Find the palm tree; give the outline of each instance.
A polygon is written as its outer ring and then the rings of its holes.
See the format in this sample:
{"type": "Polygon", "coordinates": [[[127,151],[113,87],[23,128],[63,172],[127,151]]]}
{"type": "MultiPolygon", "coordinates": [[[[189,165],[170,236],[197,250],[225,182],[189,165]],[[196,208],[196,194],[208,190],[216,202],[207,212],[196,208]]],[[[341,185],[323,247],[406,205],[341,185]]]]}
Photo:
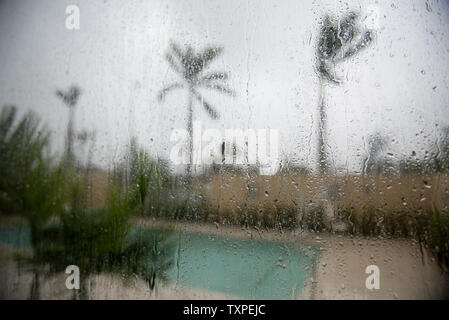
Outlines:
{"type": "Polygon", "coordinates": [[[172,69],[182,77],[182,81],[172,83],[161,90],[158,96],[160,103],[165,98],[166,94],[175,89],[186,89],[189,95],[187,106],[187,111],[188,115],[187,122],[187,128],[189,135],[189,163],[187,167],[187,176],[190,176],[193,157],[193,101],[195,100],[202,105],[205,110],[212,119],[218,119],[220,115],[203,97],[198,90],[201,88],[212,89],[233,96],[235,92],[227,86],[226,81],[228,78],[228,72],[206,72],[206,70],[213,60],[219,56],[223,52],[223,47],[209,46],[196,53],[190,45],[187,45],[184,50],[175,43],[171,43],[169,50],[166,54],[166,59],[172,69]]]}
{"type": "Polygon", "coordinates": [[[67,127],[66,148],[66,155],[68,160],[73,160],[73,146],[74,134],[73,130],[74,122],[74,113],[75,107],[78,101],[81,91],[79,87],[73,84],[66,92],[59,90],[56,91],[56,95],[63,100],[69,109],[69,119],[67,127]]]}
{"type": "Polygon", "coordinates": [[[316,68],[318,73],[320,82],[319,87],[319,103],[318,107],[319,117],[319,121],[318,156],[320,173],[325,173],[327,168],[327,163],[325,146],[326,120],[326,114],[324,102],[324,86],[326,81],[335,84],[340,84],[341,80],[336,75],[333,69],[335,65],[352,57],[370,44],[373,39],[373,31],[367,30],[362,32],[357,23],[358,15],[352,11],[339,20],[335,20],[327,14],[324,18],[320,30],[317,46],[317,64],[316,68]]]}

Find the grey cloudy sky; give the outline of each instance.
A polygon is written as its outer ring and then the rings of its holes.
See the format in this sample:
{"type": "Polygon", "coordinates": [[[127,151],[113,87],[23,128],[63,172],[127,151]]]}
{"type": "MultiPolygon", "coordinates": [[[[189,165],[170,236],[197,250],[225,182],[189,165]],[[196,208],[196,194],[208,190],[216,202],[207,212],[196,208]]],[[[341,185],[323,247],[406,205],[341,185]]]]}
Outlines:
{"type": "Polygon", "coordinates": [[[230,84],[238,94],[234,99],[203,91],[206,98],[213,103],[222,116],[218,121],[209,120],[201,108],[195,108],[195,118],[202,121],[205,128],[229,128],[280,129],[281,153],[299,163],[315,166],[316,144],[318,78],[314,71],[316,42],[319,20],[326,13],[342,15],[350,8],[361,13],[363,23],[375,28],[376,40],[370,47],[352,59],[337,66],[336,71],[344,80],[343,85],[326,87],[330,153],[335,166],[350,171],[360,170],[362,158],[367,149],[367,137],[377,131],[390,137],[390,152],[397,158],[410,154],[413,150],[422,155],[436,136],[437,128],[449,125],[449,0],[360,1],[226,0],[183,1],[175,0],[121,1],[117,0],[91,1],[12,0],[0,2],[0,105],[15,103],[21,110],[35,110],[54,133],[54,150],[61,152],[68,112],[53,92],[58,88],[66,88],[73,83],[80,85],[83,91],[76,114],[76,130],[95,130],[97,138],[94,162],[106,165],[117,159],[132,135],[153,154],[168,158],[171,145],[169,139],[171,130],[185,127],[187,96],[182,91],[169,95],[163,105],[157,102],[157,91],[178,78],[163,59],[170,40],[191,44],[197,48],[210,44],[222,45],[225,51],[209,69],[230,71],[230,84]],[[67,30],[65,26],[65,9],[70,3],[80,7],[81,30],[67,30]]]}

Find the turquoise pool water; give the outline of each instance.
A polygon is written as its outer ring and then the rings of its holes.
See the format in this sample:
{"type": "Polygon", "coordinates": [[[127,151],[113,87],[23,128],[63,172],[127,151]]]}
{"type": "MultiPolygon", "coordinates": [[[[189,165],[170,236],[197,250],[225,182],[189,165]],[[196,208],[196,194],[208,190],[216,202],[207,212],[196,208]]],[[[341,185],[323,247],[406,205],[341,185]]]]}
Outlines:
{"type": "Polygon", "coordinates": [[[25,248],[30,246],[31,240],[31,236],[29,227],[24,226],[17,226],[13,227],[0,227],[0,243],[1,243],[21,248],[25,248]]]}
{"type": "MultiPolygon", "coordinates": [[[[167,273],[169,280],[182,286],[209,290],[249,299],[291,299],[292,293],[297,296],[310,276],[313,269],[313,265],[318,257],[318,248],[290,243],[226,237],[221,236],[182,232],[177,234],[179,241],[180,250],[176,250],[174,266],[167,273]]],[[[23,248],[29,246],[30,240],[30,233],[27,227],[9,227],[0,229],[0,242],[23,248]]]]}
{"type": "MultiPolygon", "coordinates": [[[[311,275],[313,264],[316,260],[318,250],[313,247],[303,247],[290,243],[231,238],[191,233],[182,233],[181,238],[181,248],[179,270],[179,283],[186,286],[206,289],[251,299],[292,299],[292,288],[296,286],[295,295],[299,294],[305,283],[311,275]]],[[[174,268],[170,275],[170,279],[176,279],[178,269],[174,268]]]]}

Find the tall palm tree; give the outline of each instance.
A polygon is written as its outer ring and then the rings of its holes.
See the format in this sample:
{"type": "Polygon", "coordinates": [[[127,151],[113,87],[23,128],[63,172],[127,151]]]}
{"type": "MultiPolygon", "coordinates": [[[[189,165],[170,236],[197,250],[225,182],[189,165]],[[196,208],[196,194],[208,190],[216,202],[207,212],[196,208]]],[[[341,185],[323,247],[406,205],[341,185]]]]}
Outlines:
{"type": "Polygon", "coordinates": [[[322,22],[317,45],[317,65],[316,67],[320,82],[319,87],[319,106],[318,104],[319,120],[318,157],[320,173],[326,173],[327,169],[327,163],[325,145],[326,121],[326,114],[324,100],[324,85],[327,82],[339,85],[342,81],[338,78],[333,70],[335,65],[348,59],[356,54],[369,45],[373,39],[373,32],[369,30],[362,31],[358,23],[358,16],[355,12],[350,12],[341,19],[337,20],[328,15],[325,16],[322,22]]]}
{"type": "Polygon", "coordinates": [[[81,91],[79,87],[73,84],[66,92],[59,90],[56,91],[56,95],[64,102],[69,109],[69,119],[67,127],[66,148],[66,156],[69,160],[73,160],[73,146],[74,134],[73,130],[74,124],[74,113],[75,107],[78,101],[81,91]]]}
{"type": "Polygon", "coordinates": [[[187,122],[187,128],[189,135],[189,163],[187,166],[187,176],[191,175],[191,167],[193,160],[193,101],[196,100],[204,109],[213,120],[218,119],[220,116],[213,106],[204,99],[199,90],[201,88],[216,90],[222,93],[233,96],[235,92],[227,86],[228,72],[219,71],[206,72],[206,70],[213,60],[219,56],[223,52],[223,47],[209,46],[197,52],[189,45],[183,49],[175,43],[171,43],[168,51],[166,54],[166,59],[172,69],[181,76],[182,81],[172,83],[161,90],[158,96],[159,101],[162,102],[167,94],[175,89],[183,89],[187,90],[189,96],[187,104],[187,111],[188,115],[187,122]]]}

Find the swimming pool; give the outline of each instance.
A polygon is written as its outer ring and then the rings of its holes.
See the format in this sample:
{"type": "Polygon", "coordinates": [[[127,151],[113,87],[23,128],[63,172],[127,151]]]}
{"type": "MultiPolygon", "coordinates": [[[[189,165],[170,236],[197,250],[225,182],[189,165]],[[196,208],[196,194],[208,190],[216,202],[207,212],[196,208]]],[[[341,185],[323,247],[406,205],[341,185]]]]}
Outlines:
{"type": "MultiPolygon", "coordinates": [[[[169,281],[183,287],[203,289],[248,299],[289,299],[297,297],[311,275],[314,265],[318,258],[319,250],[313,246],[306,246],[288,242],[280,242],[220,236],[211,234],[204,234],[189,232],[178,232],[174,235],[178,240],[173,266],[168,270],[166,275],[169,281]]],[[[28,227],[0,227],[0,242],[22,248],[30,246],[30,232],[28,227]]]]}
{"type": "Polygon", "coordinates": [[[169,274],[170,278],[184,286],[201,288],[250,299],[290,299],[297,296],[310,276],[318,254],[317,248],[309,246],[304,247],[291,243],[244,239],[192,233],[181,233],[181,247],[179,261],[169,274]],[[178,279],[178,268],[179,264],[179,275],[178,279]]]}

